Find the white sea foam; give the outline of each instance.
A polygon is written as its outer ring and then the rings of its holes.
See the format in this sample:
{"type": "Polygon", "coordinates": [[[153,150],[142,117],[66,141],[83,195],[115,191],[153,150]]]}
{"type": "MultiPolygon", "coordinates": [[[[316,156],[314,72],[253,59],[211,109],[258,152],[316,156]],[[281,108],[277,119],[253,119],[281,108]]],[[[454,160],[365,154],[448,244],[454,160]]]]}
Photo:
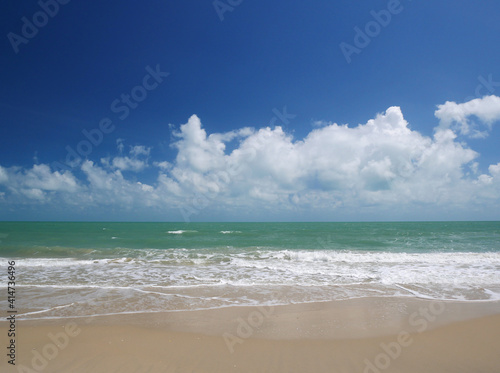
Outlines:
{"type": "Polygon", "coordinates": [[[279,250],[240,251],[221,253],[173,249],[151,251],[143,257],[126,257],[90,260],[35,258],[22,260],[19,265],[24,268],[24,277],[34,284],[42,277],[50,279],[51,275],[55,278],[63,274],[78,273],[83,284],[93,281],[111,283],[134,282],[139,276],[142,283],[178,285],[212,284],[222,279],[232,284],[261,283],[270,283],[278,285],[292,283],[306,285],[373,283],[389,285],[398,284],[422,284],[429,283],[447,285],[473,285],[478,286],[495,283],[500,284],[500,253],[427,253],[423,254],[358,252],[301,251],[279,250]]]}
{"type": "Polygon", "coordinates": [[[44,309],[52,309],[45,315],[82,314],[95,307],[95,313],[103,313],[109,298],[120,301],[124,304],[122,312],[157,310],[199,309],[232,305],[247,305],[277,303],[282,304],[370,296],[408,296],[432,299],[449,299],[469,301],[500,300],[500,253],[410,253],[286,250],[260,249],[229,249],[209,250],[169,249],[161,250],[151,249],[136,251],[120,249],[123,256],[97,259],[32,258],[17,260],[16,265],[20,273],[18,283],[23,289],[23,301],[28,306],[33,298],[39,301],[46,292],[44,309]],[[54,307],[72,303],[76,305],[59,309],[54,307]]]}
{"type": "Polygon", "coordinates": [[[17,266],[22,269],[29,271],[35,267],[43,267],[39,269],[49,267],[56,267],[87,266],[102,263],[109,262],[106,259],[86,260],[71,258],[24,258],[17,261],[17,266]]]}

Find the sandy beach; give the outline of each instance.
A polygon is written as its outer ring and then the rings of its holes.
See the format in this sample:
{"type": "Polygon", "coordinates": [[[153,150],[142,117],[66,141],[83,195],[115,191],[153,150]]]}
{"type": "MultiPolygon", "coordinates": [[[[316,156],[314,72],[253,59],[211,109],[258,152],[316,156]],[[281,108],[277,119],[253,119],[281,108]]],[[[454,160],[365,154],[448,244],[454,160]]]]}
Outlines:
{"type": "MultiPolygon", "coordinates": [[[[498,372],[500,368],[500,356],[498,352],[498,336],[500,332],[500,304],[493,302],[448,302],[430,301],[413,298],[364,298],[341,301],[269,307],[231,307],[199,311],[187,311],[46,320],[17,320],[15,347],[15,367],[7,363],[8,357],[3,358],[1,372],[103,372],[293,372],[357,372],[364,373],[399,372],[498,372]]],[[[2,320],[1,328],[4,344],[8,346],[7,332],[8,324],[2,320]]]]}

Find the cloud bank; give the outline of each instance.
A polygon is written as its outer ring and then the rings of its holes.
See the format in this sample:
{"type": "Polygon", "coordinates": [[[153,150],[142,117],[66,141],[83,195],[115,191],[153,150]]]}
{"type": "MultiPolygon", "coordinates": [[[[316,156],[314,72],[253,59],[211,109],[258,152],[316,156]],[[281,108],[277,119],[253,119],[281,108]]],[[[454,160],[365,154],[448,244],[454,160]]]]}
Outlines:
{"type": "Polygon", "coordinates": [[[246,127],[224,133],[208,134],[195,114],[175,134],[171,145],[178,153],[174,160],[151,159],[151,148],[138,145],[126,152],[123,140],[117,142],[117,155],[96,161],[86,160],[77,167],[82,176],[76,177],[77,171],[53,172],[47,164],[35,165],[30,169],[0,167],[0,203],[3,207],[64,205],[76,207],[82,211],[90,209],[112,209],[125,212],[135,210],[161,212],[166,220],[184,220],[209,219],[214,216],[239,220],[277,218],[332,220],[353,218],[402,219],[432,219],[459,213],[466,217],[469,211],[490,211],[498,217],[500,190],[500,163],[489,165],[487,172],[480,172],[477,161],[479,154],[456,138],[460,136],[485,137],[500,118],[500,97],[487,96],[464,103],[446,102],[434,113],[440,121],[431,138],[410,128],[399,107],[391,107],[366,123],[353,126],[323,122],[321,127],[315,127],[304,139],[296,140],[279,126],[256,129],[246,127]],[[157,173],[156,182],[149,184],[140,181],[141,171],[153,167],[157,173]],[[230,142],[233,150],[225,150],[230,142]]]}

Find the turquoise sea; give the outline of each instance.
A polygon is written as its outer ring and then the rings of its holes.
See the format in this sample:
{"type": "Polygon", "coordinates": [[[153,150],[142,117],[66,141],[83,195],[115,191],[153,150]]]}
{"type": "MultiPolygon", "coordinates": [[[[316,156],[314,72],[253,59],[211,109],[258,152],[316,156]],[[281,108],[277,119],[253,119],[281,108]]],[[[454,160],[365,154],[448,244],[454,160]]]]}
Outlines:
{"type": "Polygon", "coordinates": [[[470,301],[492,301],[500,299],[500,222],[417,222],[379,223],[120,223],[98,222],[87,223],[33,222],[0,222],[0,263],[6,270],[9,259],[16,262],[17,305],[21,311],[19,318],[46,318],[117,313],[171,311],[223,307],[235,305],[283,304],[363,297],[403,296],[470,301]]]}

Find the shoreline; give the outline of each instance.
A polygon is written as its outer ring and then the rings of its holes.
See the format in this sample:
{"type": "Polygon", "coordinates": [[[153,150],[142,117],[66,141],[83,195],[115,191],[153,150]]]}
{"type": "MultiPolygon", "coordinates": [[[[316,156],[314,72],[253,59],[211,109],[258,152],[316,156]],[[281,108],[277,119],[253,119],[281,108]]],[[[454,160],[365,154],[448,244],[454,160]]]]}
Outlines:
{"type": "MultiPolygon", "coordinates": [[[[134,314],[51,320],[18,320],[18,335],[16,339],[17,368],[2,362],[4,372],[17,372],[21,366],[36,372],[38,368],[45,372],[223,372],[351,372],[374,373],[403,371],[408,372],[439,372],[447,369],[454,372],[496,372],[500,366],[500,358],[496,350],[500,326],[500,302],[479,303],[425,300],[414,298],[364,298],[349,300],[267,307],[231,307],[208,310],[134,314]]],[[[7,343],[7,324],[4,320],[0,324],[0,334],[7,343]]]]}

